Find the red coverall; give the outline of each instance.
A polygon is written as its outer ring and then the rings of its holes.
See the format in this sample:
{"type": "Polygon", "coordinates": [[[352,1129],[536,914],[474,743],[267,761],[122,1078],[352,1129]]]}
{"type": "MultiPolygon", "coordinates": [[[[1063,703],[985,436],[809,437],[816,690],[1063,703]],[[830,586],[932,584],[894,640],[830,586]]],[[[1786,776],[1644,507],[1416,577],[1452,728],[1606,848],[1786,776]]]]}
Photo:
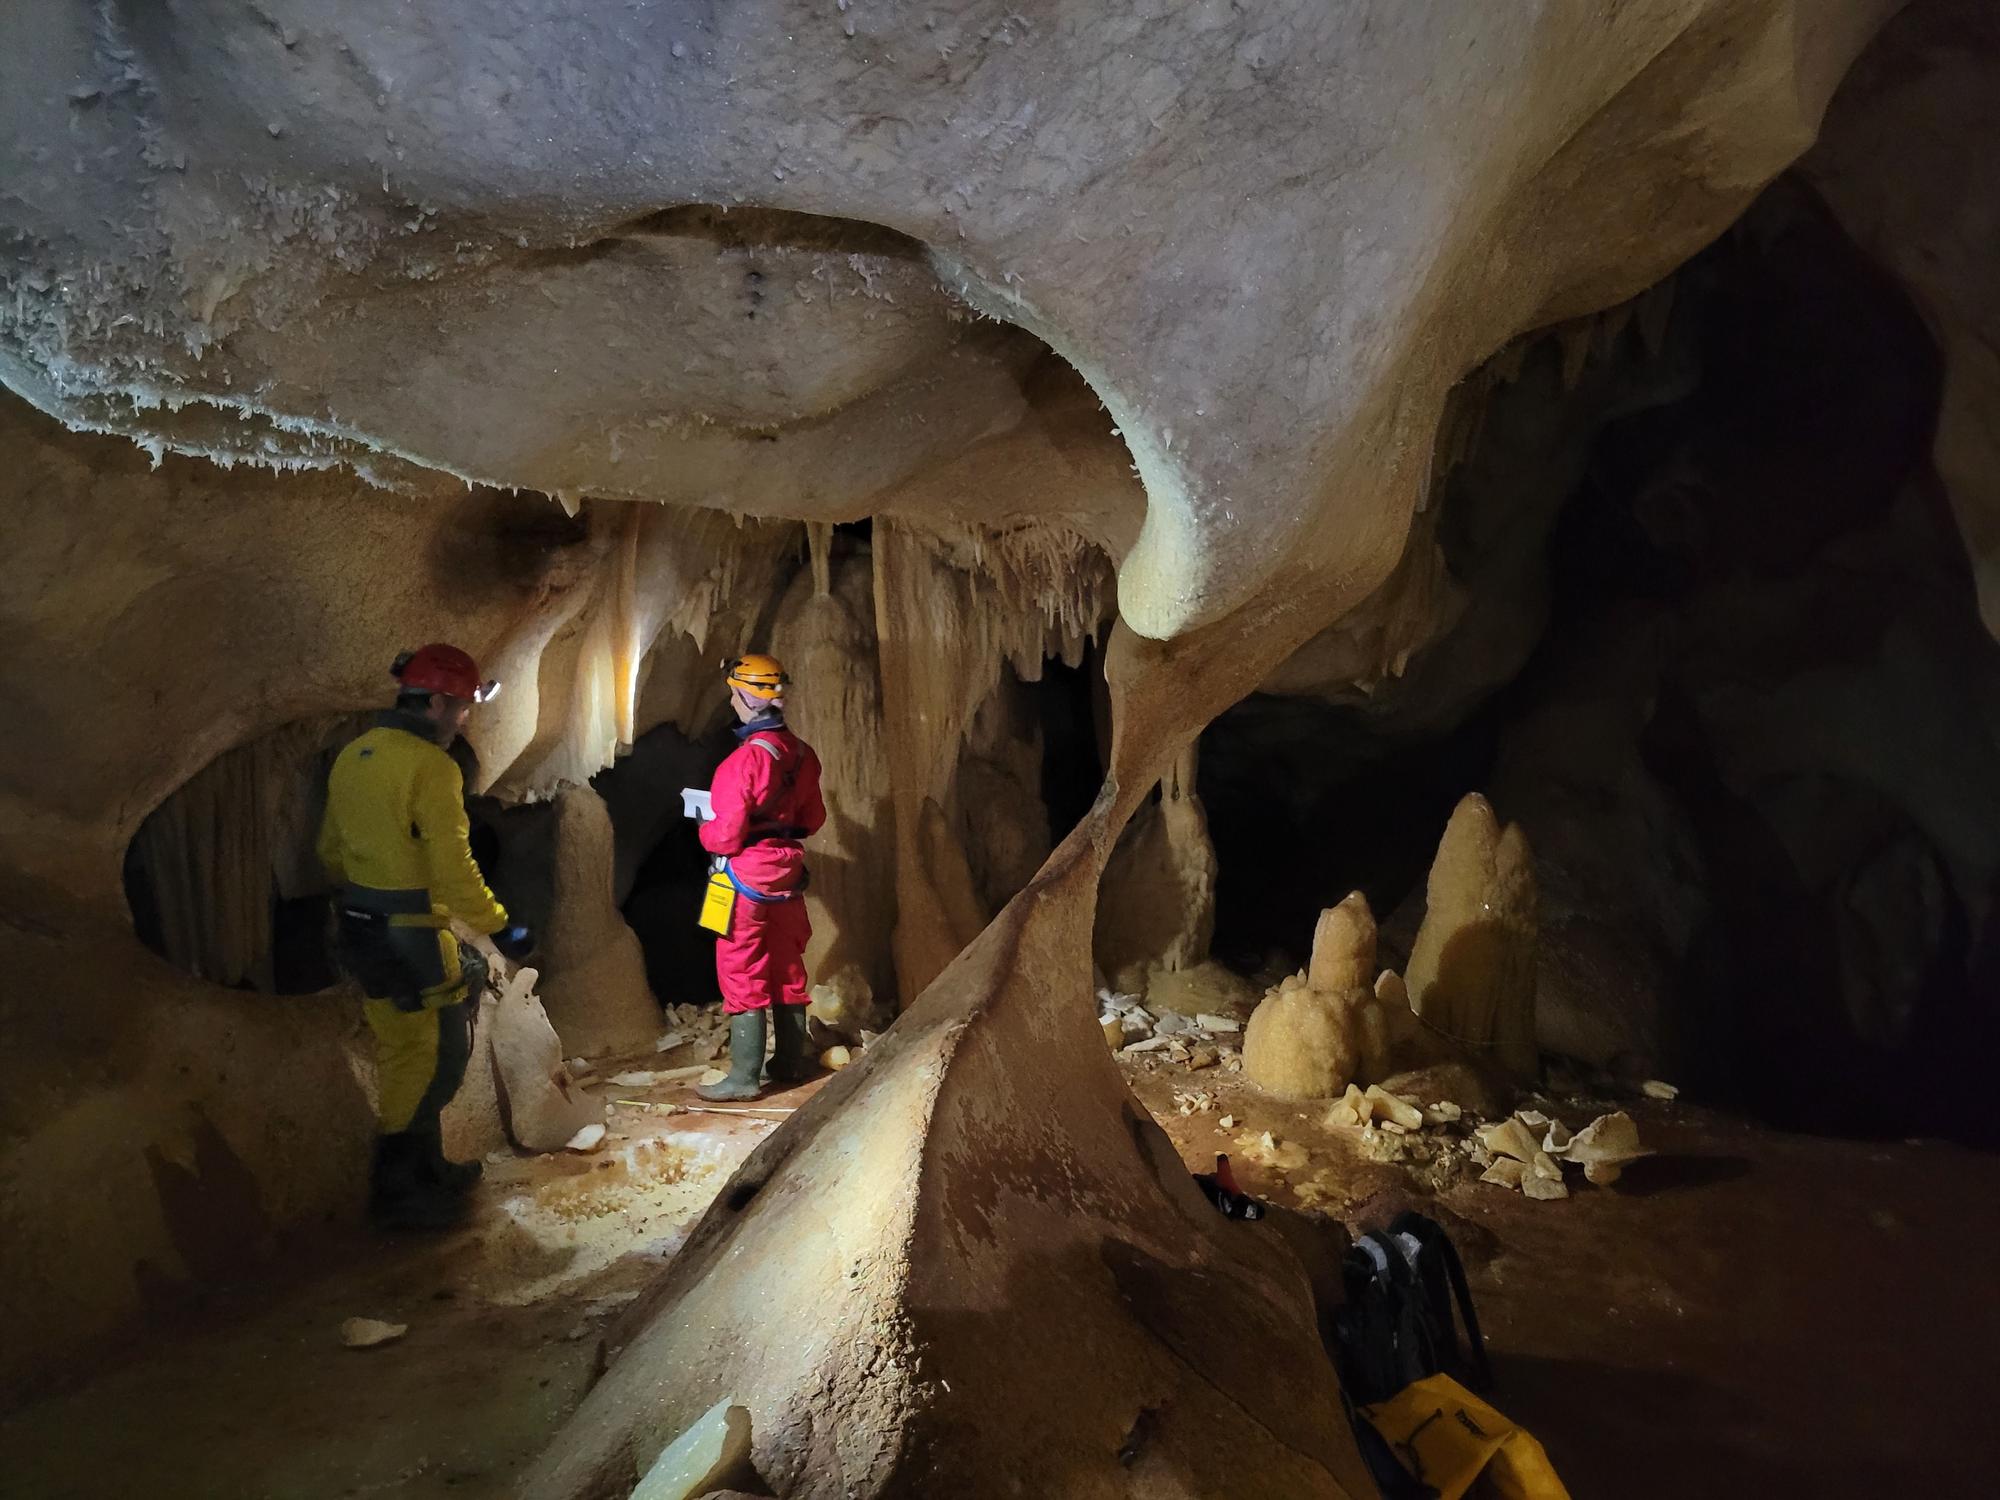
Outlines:
{"type": "Polygon", "coordinates": [[[809,1002],[803,953],[812,931],[802,894],[806,858],[800,840],[818,831],[825,822],[818,757],[807,744],[778,723],[754,725],[741,732],[743,742],[718,766],[710,790],[713,819],[699,825],[699,838],[707,851],[727,857],[740,887],[777,900],[759,901],[739,891],[727,933],[716,944],[717,974],[726,1014],[809,1002]]]}

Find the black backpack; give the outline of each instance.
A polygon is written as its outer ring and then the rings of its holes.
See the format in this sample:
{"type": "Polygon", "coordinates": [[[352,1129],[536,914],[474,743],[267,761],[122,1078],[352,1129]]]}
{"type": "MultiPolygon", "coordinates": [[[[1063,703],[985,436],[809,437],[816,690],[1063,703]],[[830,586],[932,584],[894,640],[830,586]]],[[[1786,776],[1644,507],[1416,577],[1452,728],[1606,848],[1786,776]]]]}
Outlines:
{"type": "Polygon", "coordinates": [[[1492,1379],[1461,1260],[1442,1227],[1423,1215],[1405,1211],[1386,1229],[1361,1234],[1343,1260],[1345,1303],[1335,1318],[1333,1355],[1347,1396],[1359,1406],[1387,1399],[1424,1376],[1443,1372],[1476,1392],[1489,1388],[1492,1379]],[[1458,1335],[1453,1302],[1465,1327],[1463,1344],[1458,1335]]]}

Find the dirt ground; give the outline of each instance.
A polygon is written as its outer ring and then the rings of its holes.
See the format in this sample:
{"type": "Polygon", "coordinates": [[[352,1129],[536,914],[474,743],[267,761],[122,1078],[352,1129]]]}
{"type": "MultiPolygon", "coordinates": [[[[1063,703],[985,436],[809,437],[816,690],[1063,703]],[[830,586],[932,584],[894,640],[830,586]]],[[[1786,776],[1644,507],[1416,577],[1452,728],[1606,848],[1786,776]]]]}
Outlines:
{"type": "MultiPolygon", "coordinates": [[[[152,1500],[324,1500],[334,1497],[477,1500],[509,1494],[510,1481],[582,1399],[593,1378],[601,1327],[656,1274],[744,1156],[818,1085],[768,1095],[768,1114],[675,1113],[615,1104],[605,1148],[595,1154],[489,1159],[472,1223],[447,1237],[382,1236],[356,1226],[303,1249],[256,1284],[213,1289],[122,1346],[93,1379],[0,1417],[0,1497],[45,1500],[147,1496],[152,1500]],[[402,1339],[359,1351],[342,1345],[341,1323],[355,1316],[408,1325],[402,1339]]],[[[597,1097],[658,1106],[700,1103],[685,1083],[646,1088],[594,1086],[597,1097]]]]}
{"type": "Polygon", "coordinates": [[[1325,1107],[1280,1104],[1235,1079],[1150,1062],[1131,1072],[1134,1087],[1194,1166],[1230,1151],[1245,1190],[1294,1206],[1320,1208],[1358,1229],[1379,1227],[1407,1206],[1444,1222],[1463,1253],[1495,1369],[1494,1405],[1537,1435],[1578,1500],[1684,1500],[1687,1496],[1862,1497],[1995,1493],[2000,1436],[1988,1414],[1994,1351],[2000,1347],[2000,1297],[1994,1294],[1992,1246],[2000,1242],[2000,1158],[1934,1142],[1869,1143],[1786,1136],[1679,1104],[1622,1096],[1556,1102],[1550,1109],[1574,1129],[1605,1108],[1629,1111],[1654,1157],[1631,1165],[1616,1186],[1592,1189],[1573,1171],[1569,1200],[1540,1203],[1468,1176],[1434,1194],[1418,1189],[1403,1167],[1362,1160],[1354,1131],[1321,1129],[1325,1107]],[[1306,1165],[1278,1170],[1244,1157],[1243,1139],[1264,1132],[1306,1151],[1306,1165]],[[1182,1116],[1175,1099],[1195,1089],[1212,1095],[1213,1108],[1182,1116]]]}
{"type": "MultiPolygon", "coordinates": [[[[1219,1068],[1193,1073],[1157,1057],[1128,1063],[1128,1077],[1195,1169],[1230,1151],[1249,1190],[1368,1228],[1413,1205],[1445,1221],[1465,1252],[1497,1373],[1496,1405],[1538,1433],[1576,1496],[1639,1500],[1699,1494],[1820,1497],[1988,1493],[1999,1445],[1983,1399],[2000,1333],[2000,1301],[1987,1290],[1992,1246],[2000,1241],[2000,1161],[1942,1145],[1837,1142],[1779,1136],[1676,1104],[1625,1101],[1657,1155],[1613,1186],[1547,1204],[1468,1179],[1430,1193],[1400,1166],[1363,1159],[1355,1132],[1321,1127],[1324,1106],[1279,1105],[1219,1068]],[[1288,1166],[1262,1165],[1242,1148],[1269,1131],[1288,1166]],[[1199,1090],[1208,1106],[1181,1113],[1181,1098],[1199,1090]]],[[[657,1271],[736,1164],[782,1117],[671,1114],[619,1106],[605,1152],[489,1164],[475,1224],[446,1239],[386,1239],[353,1229],[302,1252],[257,1284],[214,1290],[132,1340],[86,1382],[0,1417],[0,1495],[47,1500],[142,1495],[158,1500],[498,1497],[588,1389],[603,1323],[657,1271]],[[339,1324],[356,1315],[409,1324],[404,1338],[366,1351],[342,1348],[339,1324]]],[[[691,1102],[684,1086],[599,1090],[607,1098],[691,1102]]],[[[1561,1108],[1572,1127],[1604,1100],[1561,1108]]],[[[804,1101],[798,1089],[766,1101],[783,1110],[804,1101]]]]}

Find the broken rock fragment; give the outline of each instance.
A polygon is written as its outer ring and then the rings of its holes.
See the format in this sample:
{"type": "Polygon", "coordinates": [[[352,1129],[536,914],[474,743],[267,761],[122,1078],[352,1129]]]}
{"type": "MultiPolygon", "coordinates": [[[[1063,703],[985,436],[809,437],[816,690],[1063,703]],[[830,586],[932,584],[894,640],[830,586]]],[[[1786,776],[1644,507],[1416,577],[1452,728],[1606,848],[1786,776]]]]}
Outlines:
{"type": "Polygon", "coordinates": [[[566,1150],[585,1154],[594,1152],[601,1148],[606,1138],[606,1126],[599,1122],[583,1126],[566,1144],[566,1150]]]}
{"type": "Polygon", "coordinates": [[[1596,1185],[1608,1185],[1615,1182],[1628,1163],[1651,1153],[1641,1145],[1636,1123],[1622,1111],[1595,1119],[1572,1138],[1564,1154],[1566,1159],[1583,1165],[1587,1180],[1596,1185]]]}
{"type": "Polygon", "coordinates": [[[653,1462],[644,1468],[637,1486],[631,1493],[631,1500],[694,1500],[748,1475],[752,1439],[750,1413],[743,1407],[727,1400],[718,1403],[657,1455],[653,1462]]]}
{"type": "Polygon", "coordinates": [[[353,1317],[343,1321],[340,1330],[341,1341],[345,1347],[355,1349],[374,1347],[400,1338],[407,1333],[409,1325],[364,1317],[353,1317]]]}
{"type": "Polygon", "coordinates": [[[1511,1117],[1505,1121],[1481,1127],[1476,1134],[1480,1144],[1493,1155],[1509,1157],[1524,1163],[1532,1162],[1541,1148],[1540,1142],[1532,1131],[1517,1117],[1511,1117]]]}
{"type": "Polygon", "coordinates": [[[1363,1095],[1376,1119],[1395,1124],[1406,1131],[1420,1129],[1424,1122],[1422,1111],[1410,1103],[1387,1092],[1378,1085],[1370,1084],[1363,1095]]]}
{"type": "Polygon", "coordinates": [[[598,1103],[572,1083],[563,1061],[561,1045],[533,989],[538,972],[532,967],[518,968],[507,982],[494,1007],[490,1042],[508,1134],[521,1149],[543,1153],[560,1149],[584,1127],[600,1117],[598,1103]]]}

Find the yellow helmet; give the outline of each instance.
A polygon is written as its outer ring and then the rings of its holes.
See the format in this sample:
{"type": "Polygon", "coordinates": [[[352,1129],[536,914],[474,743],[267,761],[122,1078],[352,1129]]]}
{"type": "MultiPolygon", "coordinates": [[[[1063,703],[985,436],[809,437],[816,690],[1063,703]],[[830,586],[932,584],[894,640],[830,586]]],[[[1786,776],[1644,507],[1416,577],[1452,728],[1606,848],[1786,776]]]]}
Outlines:
{"type": "Polygon", "coordinates": [[[771,700],[782,697],[789,682],[781,663],[773,656],[752,654],[733,659],[726,665],[725,678],[728,685],[758,699],[771,700]]]}

